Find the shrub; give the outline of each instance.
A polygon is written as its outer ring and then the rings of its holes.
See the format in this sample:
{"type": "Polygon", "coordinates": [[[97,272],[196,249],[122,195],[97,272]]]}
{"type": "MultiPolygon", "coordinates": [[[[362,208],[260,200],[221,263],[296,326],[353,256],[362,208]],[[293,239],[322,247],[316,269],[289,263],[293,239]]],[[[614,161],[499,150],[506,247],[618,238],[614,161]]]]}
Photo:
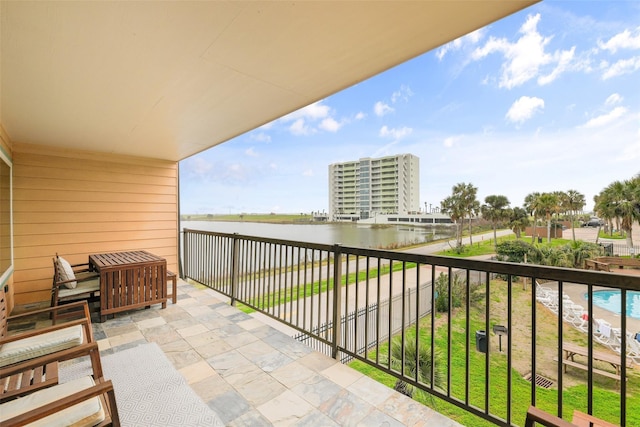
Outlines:
{"type": "MultiPolygon", "coordinates": [[[[449,312],[449,279],[448,274],[440,273],[435,284],[435,308],[437,312],[449,312]]],[[[460,276],[453,274],[451,282],[451,308],[461,307],[466,301],[466,287],[464,279],[460,276]]],[[[484,289],[480,283],[469,283],[469,301],[472,304],[483,299],[484,295],[484,289]]]]}

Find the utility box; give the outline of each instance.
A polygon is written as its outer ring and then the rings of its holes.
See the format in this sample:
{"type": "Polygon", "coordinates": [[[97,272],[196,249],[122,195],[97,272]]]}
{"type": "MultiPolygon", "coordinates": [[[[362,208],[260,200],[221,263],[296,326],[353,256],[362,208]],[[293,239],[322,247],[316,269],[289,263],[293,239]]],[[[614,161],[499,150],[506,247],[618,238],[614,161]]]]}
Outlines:
{"type": "Polygon", "coordinates": [[[478,330],[477,332],[476,330],[476,350],[482,353],[487,353],[487,347],[488,343],[487,340],[486,331],[482,330],[478,330]]]}

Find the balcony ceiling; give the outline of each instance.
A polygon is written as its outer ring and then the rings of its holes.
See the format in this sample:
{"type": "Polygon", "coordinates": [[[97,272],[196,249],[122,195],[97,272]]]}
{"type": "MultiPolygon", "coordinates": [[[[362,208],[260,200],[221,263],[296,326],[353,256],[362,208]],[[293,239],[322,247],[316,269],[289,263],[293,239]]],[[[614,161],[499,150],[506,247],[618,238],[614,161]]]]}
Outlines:
{"type": "Polygon", "coordinates": [[[61,1],[1,1],[0,121],[13,143],[29,143],[129,155],[179,160],[221,143],[297,109],[321,99],[532,4],[537,0],[513,1],[477,0],[461,1],[368,1],[203,1],[131,2],[109,1],[61,1]]]}

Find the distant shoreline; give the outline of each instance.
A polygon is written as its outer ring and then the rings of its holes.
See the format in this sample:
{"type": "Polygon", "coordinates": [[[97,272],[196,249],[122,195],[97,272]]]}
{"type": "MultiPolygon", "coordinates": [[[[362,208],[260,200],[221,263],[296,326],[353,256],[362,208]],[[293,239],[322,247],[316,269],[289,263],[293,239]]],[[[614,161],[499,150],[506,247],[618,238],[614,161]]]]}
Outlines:
{"type": "Polygon", "coordinates": [[[326,224],[326,221],[314,221],[312,215],[306,214],[183,214],[180,218],[181,221],[208,221],[231,222],[250,222],[261,223],[284,224],[326,224]]]}

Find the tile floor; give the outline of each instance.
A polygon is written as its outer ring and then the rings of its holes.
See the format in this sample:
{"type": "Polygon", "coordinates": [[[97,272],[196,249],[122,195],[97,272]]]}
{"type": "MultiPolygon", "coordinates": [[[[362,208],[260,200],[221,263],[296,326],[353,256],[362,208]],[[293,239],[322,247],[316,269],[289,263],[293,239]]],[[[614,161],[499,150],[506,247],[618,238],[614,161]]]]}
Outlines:
{"type": "Polygon", "coordinates": [[[179,281],[177,305],[169,303],[164,311],[157,306],[150,309],[121,313],[103,323],[94,322],[95,337],[103,354],[120,351],[145,342],[156,342],[197,393],[220,417],[227,426],[266,426],[271,425],[342,426],[351,425],[376,426],[458,426],[459,424],[328,357],[311,349],[263,322],[230,306],[223,297],[211,290],[179,281]]]}

